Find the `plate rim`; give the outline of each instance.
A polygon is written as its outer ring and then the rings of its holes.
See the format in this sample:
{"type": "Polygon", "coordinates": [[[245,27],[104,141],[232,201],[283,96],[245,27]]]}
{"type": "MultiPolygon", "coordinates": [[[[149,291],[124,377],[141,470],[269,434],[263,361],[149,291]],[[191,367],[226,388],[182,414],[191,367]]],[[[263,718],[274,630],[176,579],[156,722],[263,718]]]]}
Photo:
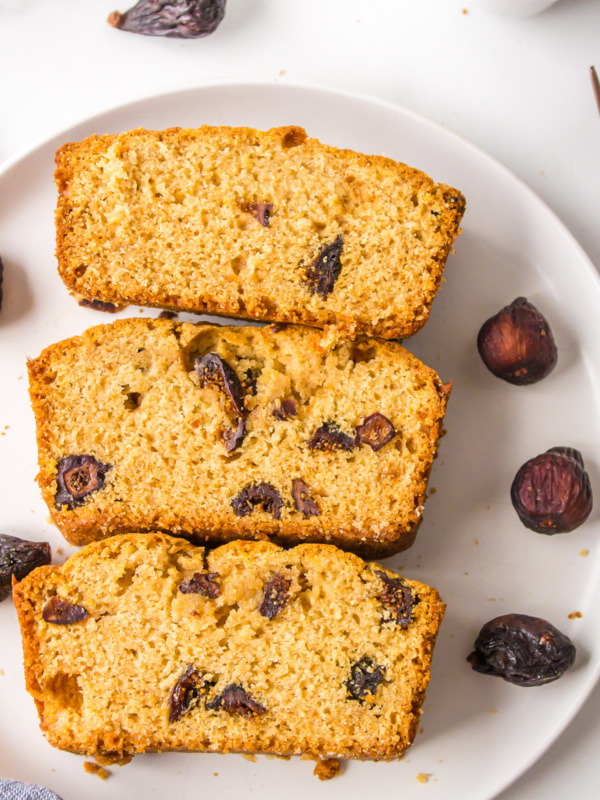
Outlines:
{"type": "MultiPolygon", "coordinates": [[[[393,113],[410,119],[418,125],[434,130],[436,134],[450,139],[477,156],[506,180],[515,185],[527,196],[527,200],[546,216],[553,228],[566,238],[570,247],[576,252],[595,288],[600,293],[600,273],[588,253],[558,215],[526,181],[481,146],[444,124],[393,101],[371,94],[314,82],[271,79],[233,78],[223,78],[177,82],[162,87],[157,91],[135,92],[130,97],[115,104],[108,104],[92,114],[84,114],[67,122],[0,162],[0,184],[9,177],[11,172],[52,144],[55,139],[67,137],[71,131],[83,125],[91,124],[109,114],[124,111],[135,105],[170,97],[174,95],[220,87],[231,89],[252,87],[284,92],[289,89],[342,97],[353,102],[379,107],[393,113]]],[[[581,688],[575,701],[556,725],[554,730],[543,738],[531,754],[508,780],[490,794],[481,795],[481,800],[492,800],[508,789],[526,773],[551,747],[561,737],[578,714],[600,680],[600,656],[597,664],[581,688]]]]}

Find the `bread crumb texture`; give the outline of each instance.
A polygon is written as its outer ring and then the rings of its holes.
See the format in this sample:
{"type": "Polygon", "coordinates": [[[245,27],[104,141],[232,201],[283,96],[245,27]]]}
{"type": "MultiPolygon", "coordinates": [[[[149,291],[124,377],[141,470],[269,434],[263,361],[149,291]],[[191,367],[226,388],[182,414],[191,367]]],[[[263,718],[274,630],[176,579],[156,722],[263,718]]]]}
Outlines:
{"type": "Polygon", "coordinates": [[[427,482],[449,391],[434,373],[396,343],[362,337],[352,340],[327,337],[320,331],[299,326],[225,327],[132,318],[90,329],[81,336],[52,346],[29,364],[31,398],[37,422],[40,470],[38,480],[53,520],[71,543],[83,544],[117,533],[158,530],[194,535],[198,541],[221,542],[236,538],[273,539],[285,545],[319,540],[379,557],[412,545],[421,516],[427,482]],[[377,438],[364,421],[376,413],[385,417],[377,438]],[[208,380],[197,364],[210,362],[222,365],[208,380]],[[84,470],[98,470],[96,485],[86,491],[84,470]],[[327,436],[341,438],[342,445],[327,442],[327,436]],[[363,439],[357,444],[354,436],[360,425],[363,439]]]}
{"type": "Polygon", "coordinates": [[[390,339],[411,335],[426,322],[465,208],[464,196],[450,186],[434,183],[426,174],[390,159],[331,148],[307,136],[301,128],[289,127],[262,132],[246,128],[204,127],[198,129],[136,130],[118,135],[96,136],[63,146],[57,153],[56,181],[59,193],[56,217],[58,270],[67,287],[89,298],[121,304],[131,303],[254,319],[336,326],[350,334],[360,332],[390,339]],[[336,257],[323,260],[331,245],[336,257]]]}
{"type": "Polygon", "coordinates": [[[328,545],[305,544],[287,551],[271,543],[235,541],[211,551],[163,534],[131,534],[88,545],[60,566],[38,568],[15,587],[14,596],[22,633],[27,687],[36,702],[44,735],[52,745],[105,762],[126,760],[139,752],[172,750],[267,753],[321,757],[393,758],[405,751],[414,739],[430,674],[431,657],[444,606],[436,590],[328,545]],[[58,599],[86,610],[85,620],[59,623],[46,609],[58,599]],[[395,581],[409,601],[409,619],[390,615],[389,581],[395,581]],[[275,615],[266,614],[264,604],[275,576],[285,583],[285,598],[275,615]],[[208,574],[220,590],[212,595],[184,590],[197,575],[208,574]]]}

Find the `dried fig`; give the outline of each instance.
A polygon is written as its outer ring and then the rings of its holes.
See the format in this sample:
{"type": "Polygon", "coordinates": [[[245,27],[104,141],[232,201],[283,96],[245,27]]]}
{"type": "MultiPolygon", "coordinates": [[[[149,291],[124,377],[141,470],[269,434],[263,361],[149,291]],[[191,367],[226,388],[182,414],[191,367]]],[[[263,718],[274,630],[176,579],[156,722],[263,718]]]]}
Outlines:
{"type": "Polygon", "coordinates": [[[333,291],[335,283],[341,271],[341,256],[343,248],[343,240],[340,234],[334,241],[324,245],[316,258],[307,268],[306,273],[305,282],[310,292],[318,294],[323,297],[327,296],[333,291]]]}
{"type": "Polygon", "coordinates": [[[213,386],[219,390],[223,395],[226,413],[231,417],[245,416],[246,412],[244,398],[244,390],[241,382],[236,373],[225,360],[215,353],[209,353],[203,357],[195,359],[194,364],[201,387],[213,386]]]}
{"type": "Polygon", "coordinates": [[[306,484],[300,479],[297,478],[292,480],[292,495],[296,509],[300,512],[307,518],[312,515],[319,516],[320,512],[318,507],[314,500],[310,497],[310,492],[306,484]]]}
{"type": "Polygon", "coordinates": [[[55,497],[55,506],[59,509],[65,505],[70,509],[83,505],[87,496],[102,489],[105,484],[106,473],[111,469],[111,465],[104,464],[91,455],[71,455],[59,459],[57,465],[57,491],[55,497]]]}
{"type": "Polygon", "coordinates": [[[507,614],[491,620],[483,626],[475,642],[475,649],[467,658],[473,669],[481,673],[500,677],[510,683],[525,687],[537,686],[557,680],[574,664],[576,649],[571,640],[546,620],[522,614],[507,614]]]}
{"type": "Polygon", "coordinates": [[[60,625],[70,625],[85,620],[88,615],[86,608],[80,605],[74,604],[58,596],[53,596],[46,604],[42,612],[42,618],[48,623],[60,625]]]}
{"type": "Polygon", "coordinates": [[[523,297],[519,297],[485,322],[478,334],[477,345],[483,362],[494,375],[516,385],[527,385],[539,381],[551,373],[557,363],[557,348],[548,322],[538,309],[523,297]]]}
{"type": "Polygon", "coordinates": [[[247,691],[240,686],[235,684],[230,684],[225,688],[221,694],[205,705],[208,710],[222,710],[234,715],[239,715],[247,719],[251,719],[265,713],[267,709],[254,700],[247,691]]]}
{"type": "Polygon", "coordinates": [[[539,533],[550,534],[570,532],[585,522],[592,510],[592,492],[588,474],[584,469],[583,460],[578,450],[565,447],[555,447],[526,462],[518,471],[511,486],[511,499],[518,516],[526,527],[539,533]]]}
{"type": "Polygon", "coordinates": [[[243,443],[246,433],[246,418],[241,417],[238,422],[235,428],[231,427],[224,428],[221,433],[222,440],[225,445],[226,452],[230,453],[236,450],[243,443]]]}
{"type": "Polygon", "coordinates": [[[251,513],[255,506],[261,506],[263,511],[270,514],[275,519],[279,519],[283,502],[278,492],[271,484],[265,483],[260,483],[249,486],[245,488],[233,499],[231,504],[234,512],[237,516],[242,517],[251,513]]]}
{"type": "Polygon", "coordinates": [[[377,596],[384,608],[383,622],[387,622],[391,621],[400,626],[401,628],[406,629],[411,621],[413,599],[410,587],[404,583],[400,577],[392,578],[382,571],[376,571],[376,575],[379,577],[383,584],[383,591],[377,596]]]}
{"type": "Polygon", "coordinates": [[[215,599],[221,595],[221,587],[217,580],[219,573],[194,573],[191,579],[184,579],[179,587],[179,591],[184,594],[199,594],[208,598],[215,599]]]}
{"type": "Polygon", "coordinates": [[[175,723],[196,706],[209,691],[210,685],[207,681],[205,681],[193,664],[189,664],[174,686],[170,693],[168,701],[169,711],[169,723],[175,723]]]}
{"type": "Polygon", "coordinates": [[[290,581],[285,579],[281,574],[275,574],[266,583],[264,589],[263,598],[258,609],[259,613],[271,620],[284,608],[288,601],[289,597],[290,581]]]}
{"type": "Polygon", "coordinates": [[[310,449],[321,451],[331,451],[336,450],[351,451],[354,446],[354,439],[341,431],[340,426],[333,422],[326,422],[315,431],[309,440],[308,445],[310,449]]]}
{"type": "Polygon", "coordinates": [[[226,0],[140,0],[137,4],[124,14],[116,11],[109,15],[108,20],[110,25],[125,31],[146,35],[173,38],[201,38],[214,32],[224,17],[226,0]]]}
{"type": "Polygon", "coordinates": [[[11,593],[13,576],[19,581],[26,577],[29,573],[37,567],[50,564],[52,554],[50,545],[46,542],[34,542],[3,534],[0,537],[0,601],[6,599],[11,593]]]}
{"type": "Polygon", "coordinates": [[[362,702],[366,699],[372,698],[384,677],[385,671],[384,667],[375,665],[371,658],[365,657],[352,666],[351,671],[351,676],[346,683],[349,697],[362,702]]]}
{"type": "Polygon", "coordinates": [[[253,215],[263,227],[270,227],[270,216],[273,208],[273,204],[265,202],[247,202],[239,204],[242,210],[253,215]]]}
{"type": "Polygon", "coordinates": [[[279,405],[274,407],[271,413],[277,419],[281,421],[287,421],[298,413],[296,401],[292,398],[288,398],[281,401],[279,405]]]}
{"type": "Polygon", "coordinates": [[[383,448],[383,446],[393,439],[396,435],[396,431],[389,419],[379,412],[375,413],[364,419],[363,423],[356,428],[356,432],[354,444],[359,447],[363,443],[368,445],[376,452],[383,448]]]}

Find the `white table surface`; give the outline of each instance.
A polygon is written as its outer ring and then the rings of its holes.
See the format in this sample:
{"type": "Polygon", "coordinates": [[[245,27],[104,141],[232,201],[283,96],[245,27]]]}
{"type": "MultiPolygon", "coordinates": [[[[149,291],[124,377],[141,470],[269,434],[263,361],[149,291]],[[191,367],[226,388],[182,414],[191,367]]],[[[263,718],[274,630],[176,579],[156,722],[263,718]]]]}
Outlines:
{"type": "MultiPolygon", "coordinates": [[[[169,40],[125,34],[105,24],[109,12],[130,7],[111,0],[0,0],[0,163],[51,134],[107,108],[153,92],[219,78],[306,82],[353,90],[388,99],[460,133],[498,158],[539,194],[560,217],[600,269],[600,117],[594,103],[588,73],[593,62],[600,70],[600,3],[596,0],[562,0],[545,12],[527,19],[493,16],[479,9],[475,0],[228,0],[226,17],[215,35],[196,41],[169,40]]],[[[596,799],[600,793],[600,689],[596,689],[579,715],[551,750],[520,780],[500,796],[502,800],[596,799]]]]}

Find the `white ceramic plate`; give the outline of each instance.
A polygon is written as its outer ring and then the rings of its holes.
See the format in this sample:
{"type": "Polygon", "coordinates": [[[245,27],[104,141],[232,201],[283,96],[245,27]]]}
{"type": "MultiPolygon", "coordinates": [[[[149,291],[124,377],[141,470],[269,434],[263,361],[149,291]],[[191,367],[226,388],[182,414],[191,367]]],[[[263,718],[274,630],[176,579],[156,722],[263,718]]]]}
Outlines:
{"type": "MultiPolygon", "coordinates": [[[[318,798],[431,798],[473,800],[492,798],[530,766],[563,730],[592,689],[600,668],[600,595],[597,576],[598,511],[577,532],[546,538],[523,528],[510,504],[508,487],[522,462],[554,445],[568,445],[581,449],[595,488],[600,492],[598,453],[600,282],[589,260],[560,222],[526,186],[485,153],[439,126],[388,103],[344,93],[293,85],[211,84],[144,99],[83,122],[13,161],[0,172],[0,251],[5,263],[5,297],[0,319],[0,531],[51,542],[60,561],[73,551],[50,524],[35,483],[36,459],[33,418],[27,396],[25,361],[50,343],[111,319],[108,315],[78,307],[56,274],[53,237],[53,153],[62,143],[89,135],[135,128],[227,124],[259,127],[299,124],[326,143],[399,159],[463,190],[468,202],[463,231],[446,268],[446,279],[425,329],[407,343],[409,348],[454,385],[440,455],[433,470],[424,521],[413,549],[387,562],[410,576],[437,586],[449,607],[438,642],[420,737],[403,762],[347,764],[342,776],[324,785],[312,776],[312,763],[261,758],[253,763],[238,756],[173,754],[141,756],[126,768],[114,768],[108,784],[84,773],[81,758],[51,749],[39,732],[34,704],[24,689],[17,622],[10,599],[0,609],[0,775],[48,785],[68,800],[139,800],[150,797],[195,798],[208,792],[223,798],[255,797],[318,798]],[[507,611],[546,617],[575,640],[579,651],[575,668],[558,682],[526,690],[473,672],[465,660],[482,623],[507,611]],[[558,367],[545,381],[530,387],[514,387],[493,377],[482,365],[474,345],[481,322],[519,295],[528,296],[549,318],[559,347],[558,367]],[[416,779],[420,773],[430,775],[426,788],[416,779]],[[576,610],[583,618],[567,619],[576,610]]],[[[138,307],[130,307],[120,316],[139,315],[138,307]]]]}

